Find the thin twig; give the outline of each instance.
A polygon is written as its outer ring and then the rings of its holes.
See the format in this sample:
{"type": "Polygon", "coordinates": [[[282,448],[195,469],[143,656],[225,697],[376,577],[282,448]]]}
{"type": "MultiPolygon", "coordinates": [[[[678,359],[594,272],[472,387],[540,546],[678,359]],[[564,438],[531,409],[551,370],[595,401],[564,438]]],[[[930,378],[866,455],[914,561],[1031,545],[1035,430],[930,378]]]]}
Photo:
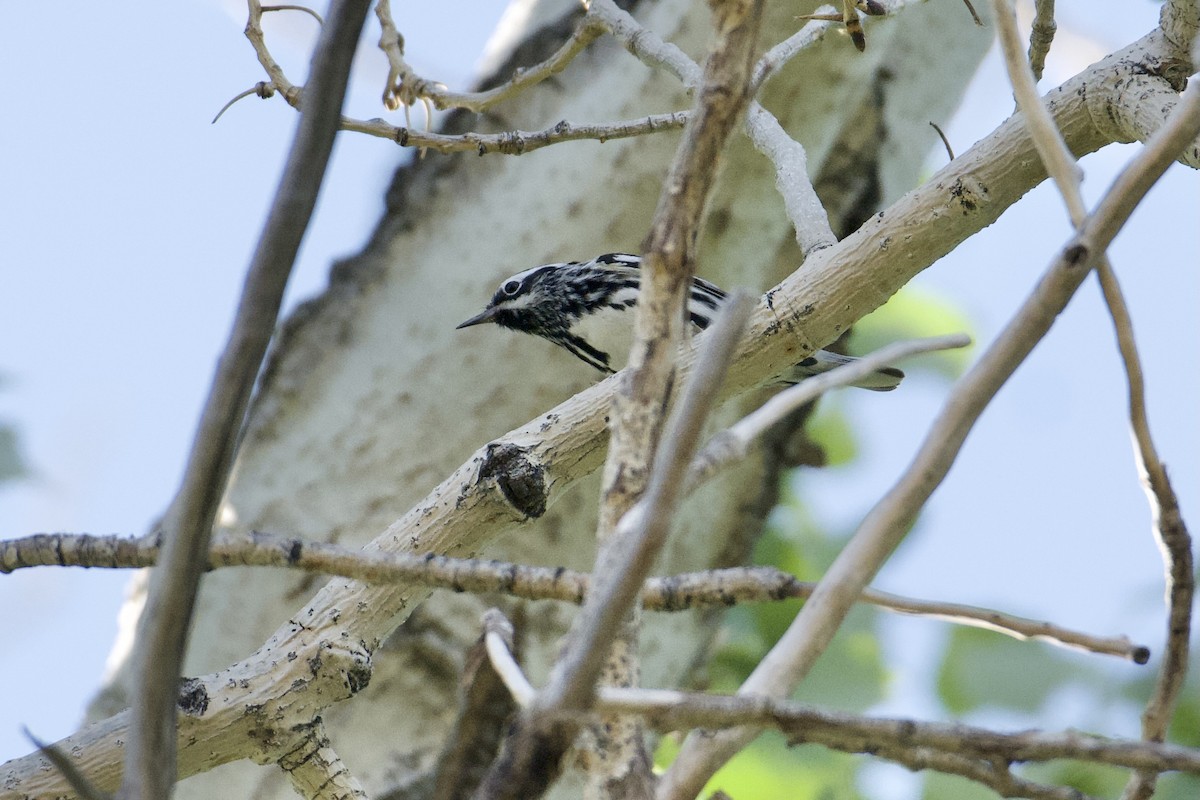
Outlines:
{"type": "Polygon", "coordinates": [[[983,27],[984,23],[972,4],[969,0],[962,0],[968,10],[976,26],[983,27]]]}
{"type": "Polygon", "coordinates": [[[603,142],[682,128],[688,120],[690,111],[679,111],[597,125],[582,125],[561,121],[553,126],[539,131],[522,131],[518,130],[489,134],[471,132],[457,135],[440,134],[397,126],[380,119],[364,120],[342,118],[341,129],[392,140],[401,146],[414,147],[445,153],[476,151],[480,156],[492,153],[521,155],[559,142],[585,140],[603,142]]]}
{"type": "MultiPolygon", "coordinates": [[[[1106,263],[1097,270],[1102,290],[1113,322],[1119,349],[1127,377],[1130,426],[1134,444],[1134,454],[1151,509],[1154,533],[1163,557],[1166,575],[1167,635],[1165,654],[1156,679],[1154,689],[1142,715],[1142,736],[1149,741],[1163,742],[1188,673],[1192,606],[1195,590],[1191,539],[1183,519],[1177,498],[1151,435],[1146,405],[1144,377],[1128,308],[1115,273],[1106,263]]],[[[1155,772],[1137,772],[1130,780],[1122,796],[1124,800],[1143,800],[1152,794],[1157,780],[1155,772]]]]}
{"type": "Polygon", "coordinates": [[[286,283],[314,206],[332,147],[357,39],[369,4],[364,0],[346,0],[333,4],[316,49],[309,91],[313,100],[301,114],[297,135],[261,238],[250,265],[232,329],[201,416],[180,488],[165,518],[163,554],[153,576],[140,625],[134,664],[136,686],[120,796],[127,799],[168,797],[176,775],[176,703],[182,660],[200,576],[204,570],[212,528],[233,460],[236,437],[248,406],[251,390],[274,329],[286,283]]]}
{"type": "MultiPolygon", "coordinates": [[[[1165,468],[1154,447],[1145,411],[1144,383],[1134,344],[1128,312],[1112,277],[1101,271],[1101,280],[1113,319],[1128,376],[1131,425],[1137,447],[1136,452],[1152,508],[1155,532],[1166,564],[1167,579],[1168,633],[1164,659],[1151,697],[1143,714],[1143,737],[1154,742],[1163,739],[1186,678],[1191,624],[1191,608],[1195,592],[1191,542],[1165,468]]],[[[1114,221],[1126,218],[1142,195],[1180,151],[1192,145],[1200,130],[1200,85],[1193,79],[1165,124],[1147,142],[1144,152],[1119,176],[1112,189],[1102,198],[1096,216],[1103,212],[1114,221]]],[[[1123,800],[1140,800],[1153,794],[1157,775],[1152,771],[1142,771],[1133,775],[1122,796],[1123,800]]],[[[1173,11],[1190,17],[1193,34],[1196,26],[1196,3],[1169,3],[1164,11],[1164,25],[1168,25],[1173,11]]]]}
{"type": "Polygon", "coordinates": [[[1035,0],[1035,14],[1031,28],[1028,55],[1029,66],[1035,80],[1040,81],[1043,75],[1046,57],[1051,47],[1057,28],[1054,15],[1055,11],[1055,0],[1035,0]]]}
{"type": "MultiPolygon", "coordinates": [[[[504,594],[527,600],[553,600],[580,605],[587,595],[591,577],[586,573],[555,567],[538,567],[502,562],[452,558],[444,556],[377,552],[256,532],[247,537],[223,536],[213,540],[209,555],[209,567],[249,566],[293,568],[312,573],[336,575],[374,584],[411,584],[478,594],[504,594]]],[[[772,567],[736,567],[649,578],[642,587],[638,604],[650,612],[671,612],[809,597],[816,585],[772,567]]],[[[940,619],[951,623],[988,629],[1020,639],[1034,639],[1145,663],[1150,655],[1147,648],[1122,636],[1098,636],[986,608],[913,598],[867,589],[859,600],[891,611],[940,619]]],[[[154,566],[159,552],[157,540],[82,534],[37,534],[0,543],[0,574],[37,566],[112,568],[141,568],[154,566]]]]}
{"type": "MultiPolygon", "coordinates": [[[[1135,444],[1135,454],[1151,506],[1154,529],[1166,565],[1168,620],[1167,645],[1154,690],[1143,716],[1143,735],[1147,740],[1163,741],[1186,676],[1194,585],[1190,537],[1182,518],[1175,493],[1151,437],[1146,409],[1144,381],[1131,321],[1116,275],[1103,252],[1097,260],[1097,273],[1116,332],[1118,345],[1127,376],[1130,422],[1135,444]]],[[[1004,0],[993,0],[1005,60],[1020,108],[1027,121],[1037,149],[1064,198],[1073,223],[1079,228],[1084,222],[1084,202],[1080,191],[1078,167],[1037,95],[1031,68],[1021,57],[1015,18],[1004,0]]],[[[1123,794],[1124,800],[1144,800],[1152,794],[1158,776],[1152,772],[1140,772],[1133,775],[1123,794]]],[[[1119,190],[1114,186],[1101,205],[1119,190]]],[[[1045,10],[1039,1],[1039,15],[1045,10]]]]}
{"type": "Polygon", "coordinates": [[[319,13],[305,6],[290,4],[261,6],[261,12],[271,12],[291,10],[304,12],[314,18],[319,25],[323,25],[324,21],[319,13]]]}
{"type": "Polygon", "coordinates": [[[262,26],[263,8],[259,0],[247,0],[248,14],[248,21],[244,32],[269,79],[268,83],[277,90],[290,106],[298,107],[300,99],[300,89],[292,84],[287,78],[281,66],[275,61],[266,44],[262,26]]]}
{"type": "Polygon", "coordinates": [[[1000,796],[1007,798],[1027,798],[1031,800],[1101,800],[1091,795],[1085,794],[1072,787],[1048,786],[1013,775],[1008,762],[999,758],[987,761],[951,752],[925,747],[884,743],[871,750],[872,754],[902,765],[915,772],[930,770],[966,778],[990,789],[1000,796]]]}
{"type": "MultiPolygon", "coordinates": [[[[874,752],[877,747],[897,748],[899,752],[924,750],[952,755],[971,761],[1047,761],[1067,758],[1130,768],[1200,774],[1200,749],[1156,743],[1113,739],[1076,732],[1046,733],[1035,731],[1007,733],[955,723],[924,722],[908,719],[870,717],[823,709],[793,701],[763,697],[621,687],[600,687],[597,691],[595,711],[643,716],[653,728],[664,732],[697,728],[718,729],[736,726],[773,727],[787,735],[793,744],[809,742],[848,752],[874,752]]],[[[495,637],[487,652],[494,670],[504,675],[518,703],[536,693],[509,649],[503,632],[512,628],[500,612],[492,608],[484,627],[495,637]]]]}
{"type": "Polygon", "coordinates": [[[523,708],[528,707],[537,692],[527,678],[512,654],[513,626],[499,609],[492,608],[486,611],[483,618],[485,647],[490,663],[519,706],[523,708]]]}
{"type": "Polygon", "coordinates": [[[275,87],[267,82],[258,82],[255,86],[238,94],[226,103],[217,113],[210,124],[215,124],[228,109],[234,104],[240,100],[251,95],[256,95],[263,99],[271,98],[275,92],[275,87]]]}
{"type": "MultiPolygon", "coordinates": [[[[811,19],[798,31],[772,47],[763,54],[756,65],[751,85],[755,93],[799,53],[821,41],[825,34],[836,22],[837,16],[833,19],[811,19]]],[[[830,5],[823,5],[814,10],[814,15],[834,13],[834,8],[830,5]]]]}
{"type": "Polygon", "coordinates": [[[1078,229],[1087,214],[1079,189],[1083,174],[1037,92],[1035,79],[1026,60],[1011,0],[991,0],[1001,48],[1018,107],[1030,132],[1031,137],[1045,167],[1065,200],[1072,223],[1078,229]]]}
{"type": "Polygon", "coordinates": [[[954,152],[948,139],[942,128],[932,121],[928,123],[935,131],[941,140],[947,152],[948,160],[953,161],[954,157],[954,152]]]}
{"type": "Polygon", "coordinates": [[[1200,773],[1200,748],[1097,736],[1074,731],[1055,733],[1028,731],[1008,733],[958,723],[926,722],[903,718],[879,718],[823,709],[794,701],[757,696],[725,695],[671,690],[606,687],[598,690],[597,709],[644,716],[651,727],[661,731],[723,728],[746,725],[778,729],[794,742],[811,742],[850,752],[869,752],[875,743],[889,743],[899,747],[923,747],[977,758],[1022,761],[1081,760],[1130,768],[1200,773]]]}
{"type": "Polygon", "coordinates": [[[589,11],[580,21],[572,35],[551,55],[543,61],[533,66],[517,69],[508,81],[485,91],[459,93],[440,88],[430,89],[427,95],[438,109],[461,108],[479,112],[484,111],[561,72],[586,48],[607,31],[603,21],[589,11]]]}

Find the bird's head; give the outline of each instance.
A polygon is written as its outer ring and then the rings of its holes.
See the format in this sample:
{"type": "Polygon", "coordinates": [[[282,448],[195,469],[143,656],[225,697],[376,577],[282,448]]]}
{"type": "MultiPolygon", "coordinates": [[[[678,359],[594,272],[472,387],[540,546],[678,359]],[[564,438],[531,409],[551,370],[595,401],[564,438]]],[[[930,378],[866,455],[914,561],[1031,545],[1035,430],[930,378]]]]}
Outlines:
{"type": "Polygon", "coordinates": [[[459,329],[486,323],[494,323],[503,327],[541,336],[543,327],[556,316],[561,316],[562,293],[554,288],[560,283],[555,278],[558,271],[564,268],[567,264],[547,264],[518,273],[502,281],[484,310],[455,327],[459,329]]]}

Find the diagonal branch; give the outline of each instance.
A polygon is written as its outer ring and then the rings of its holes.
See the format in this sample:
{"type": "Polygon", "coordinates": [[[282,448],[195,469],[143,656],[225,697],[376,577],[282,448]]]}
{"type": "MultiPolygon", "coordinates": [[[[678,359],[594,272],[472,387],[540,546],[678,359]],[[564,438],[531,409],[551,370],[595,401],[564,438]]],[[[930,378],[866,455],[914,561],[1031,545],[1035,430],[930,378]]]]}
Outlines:
{"type": "Polygon", "coordinates": [[[364,0],[348,0],[333,4],[314,57],[309,101],[302,113],[292,150],[250,267],[233,325],[200,420],[180,489],[165,518],[163,555],[152,576],[147,604],[140,624],[134,665],[136,686],[120,797],[146,799],[167,797],[176,778],[176,704],[182,661],[200,577],[204,569],[213,524],[233,460],[237,435],[245,415],[253,385],[275,325],[287,280],[313,209],[332,148],[355,47],[369,3],[364,0]]]}

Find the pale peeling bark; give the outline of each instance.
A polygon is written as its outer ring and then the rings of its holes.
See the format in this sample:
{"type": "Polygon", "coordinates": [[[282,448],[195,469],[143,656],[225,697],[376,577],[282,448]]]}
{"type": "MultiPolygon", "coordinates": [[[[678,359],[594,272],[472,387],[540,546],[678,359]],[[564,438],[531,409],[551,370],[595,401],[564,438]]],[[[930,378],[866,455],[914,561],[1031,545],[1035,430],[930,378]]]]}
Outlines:
{"type": "MultiPolygon", "coordinates": [[[[539,456],[555,464],[544,489],[555,501],[549,508],[508,504],[469,490],[497,453],[471,452],[591,384],[596,376],[570,356],[542,342],[499,331],[454,331],[454,325],[480,308],[498,279],[531,264],[639,246],[679,134],[666,133],[618,142],[556,145],[524,157],[430,156],[396,180],[387,214],[363,254],[335,268],[327,293],[294,314],[278,344],[239,456],[224,515],[225,530],[267,530],[344,543],[365,543],[404,518],[376,547],[431,547],[455,555],[490,553],[515,561],[587,568],[593,559],[597,483],[583,478],[601,462],[605,389],[593,389],[509,441],[530,449],[557,433],[539,456]],[[409,510],[460,465],[461,495],[448,494],[427,506],[409,510]],[[428,540],[415,531],[437,527],[439,517],[457,525],[454,534],[428,540]]],[[[306,723],[319,706],[337,753],[372,796],[431,768],[455,716],[457,678],[465,651],[477,636],[481,604],[469,597],[439,593],[412,612],[426,592],[331,581],[307,609],[304,600],[320,583],[282,571],[237,569],[207,576],[186,671],[204,677],[195,694],[210,701],[181,720],[180,773],[185,776],[240,757],[270,764],[282,757],[288,724],[306,723]],[[298,687],[291,697],[270,696],[279,684],[298,687]],[[413,614],[393,635],[394,623],[413,614]]],[[[927,3],[870,26],[866,55],[836,37],[794,60],[770,85],[763,102],[807,148],[809,174],[818,174],[871,109],[881,135],[864,157],[866,193],[887,204],[913,184],[922,155],[935,140],[927,118],[946,119],[990,37],[959,10],[927,3]]],[[[734,143],[700,246],[700,273],[726,284],[766,289],[796,268],[799,254],[768,164],[743,137],[734,143]]],[[[502,108],[496,129],[540,129],[560,119],[582,122],[622,119],[689,107],[677,84],[606,42],[586,52],[561,75],[502,108]]],[[[726,546],[723,519],[733,518],[742,499],[713,485],[696,494],[662,560],[663,571],[698,569],[710,565],[726,546]]],[[[673,685],[707,643],[712,625],[699,617],[647,617],[642,635],[643,681],[648,685],[673,685]]],[[[241,765],[184,781],[177,796],[287,797],[293,794],[282,772],[241,765]]],[[[697,58],[706,48],[710,25],[704,4],[667,0],[638,7],[638,19],[697,58]]],[[[525,666],[539,684],[573,610],[550,603],[529,609],[525,666]]],[[[80,733],[85,771],[102,787],[116,785],[121,714],[80,733]]],[[[794,6],[773,3],[764,28],[765,46],[795,29],[794,6]]],[[[893,292],[922,256],[908,255],[865,300],[855,297],[855,311],[893,292]]],[[[96,707],[109,710],[125,704],[121,672],[96,707]]],[[[838,302],[838,321],[822,329],[845,328],[853,319],[838,302]]],[[[50,792],[54,776],[25,790],[50,792]]],[[[1022,193],[1030,179],[1023,175],[1011,192],[1022,193]]]]}

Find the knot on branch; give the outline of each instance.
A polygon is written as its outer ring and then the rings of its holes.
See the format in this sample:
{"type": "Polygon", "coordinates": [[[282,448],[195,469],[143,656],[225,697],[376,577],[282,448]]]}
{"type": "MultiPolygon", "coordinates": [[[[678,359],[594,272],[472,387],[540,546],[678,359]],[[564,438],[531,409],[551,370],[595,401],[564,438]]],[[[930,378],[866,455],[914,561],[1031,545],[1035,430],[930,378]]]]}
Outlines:
{"type": "Polygon", "coordinates": [[[528,457],[529,449],[506,443],[492,443],[486,447],[483,461],[480,466],[479,477],[484,480],[494,480],[508,502],[526,518],[537,518],[544,514],[546,507],[546,485],[544,468],[528,457]]]}

